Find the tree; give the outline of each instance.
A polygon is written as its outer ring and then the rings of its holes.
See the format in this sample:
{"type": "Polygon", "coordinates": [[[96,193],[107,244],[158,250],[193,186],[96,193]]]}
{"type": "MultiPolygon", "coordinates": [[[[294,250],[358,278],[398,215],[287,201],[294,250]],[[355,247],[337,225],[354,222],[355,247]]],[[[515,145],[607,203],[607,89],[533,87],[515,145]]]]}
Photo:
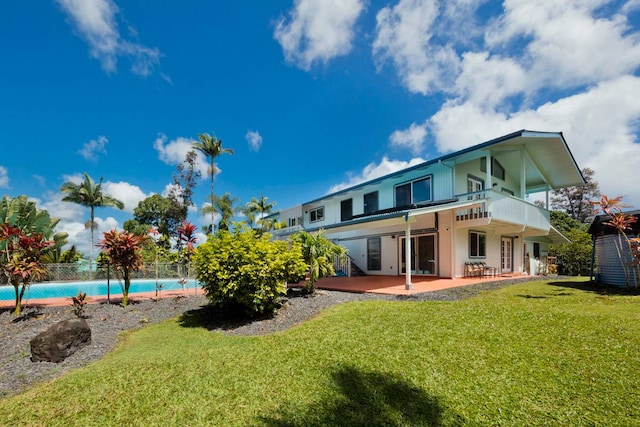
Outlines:
{"type": "Polygon", "coordinates": [[[223,196],[214,196],[213,203],[205,206],[201,209],[201,213],[205,215],[212,212],[220,215],[221,217],[219,224],[219,230],[229,230],[230,223],[236,212],[236,210],[233,205],[238,200],[226,192],[223,196]]]}
{"type": "Polygon", "coordinates": [[[193,255],[195,251],[195,244],[198,242],[195,234],[197,230],[197,226],[189,222],[185,221],[178,229],[178,254],[179,260],[188,265],[191,261],[193,255]]]}
{"type": "Polygon", "coordinates": [[[582,173],[585,180],[585,185],[579,186],[569,187],[553,191],[551,199],[551,209],[563,211],[582,223],[587,223],[591,221],[595,215],[595,209],[594,205],[590,203],[591,200],[600,197],[599,184],[594,179],[595,172],[589,168],[583,168],[582,173]]]}
{"type": "Polygon", "coordinates": [[[197,156],[195,151],[191,150],[186,155],[184,161],[177,165],[177,170],[173,177],[174,185],[170,190],[168,196],[169,200],[174,204],[181,214],[180,222],[186,221],[189,207],[195,204],[192,201],[193,195],[193,190],[202,174],[196,168],[196,162],[197,156]]]}
{"type": "Polygon", "coordinates": [[[125,229],[130,232],[136,232],[136,234],[146,234],[149,228],[154,227],[162,236],[158,244],[168,250],[171,246],[171,238],[177,238],[177,229],[184,220],[183,213],[181,205],[175,203],[168,197],[164,197],[159,194],[155,194],[139,202],[137,206],[134,210],[134,219],[137,223],[130,222],[125,223],[125,229]]]}
{"type": "Polygon", "coordinates": [[[256,214],[252,206],[248,203],[247,204],[240,208],[239,207],[239,212],[243,214],[247,219],[247,221],[249,228],[253,229],[256,218],[256,214]]]}
{"type": "Polygon", "coordinates": [[[13,199],[6,196],[0,200],[0,271],[4,277],[15,289],[15,303],[14,314],[19,315],[21,311],[21,303],[26,287],[34,281],[42,280],[46,275],[46,271],[42,262],[42,258],[48,250],[60,248],[66,243],[67,233],[54,233],[55,226],[59,223],[59,218],[51,218],[46,210],[38,210],[34,202],[28,201],[27,196],[21,196],[13,199]]]}
{"type": "MultiPolygon", "coordinates": [[[[210,200],[214,202],[214,177],[216,172],[215,159],[222,154],[229,154],[233,155],[234,153],[233,149],[225,148],[222,147],[222,140],[208,134],[198,134],[199,141],[193,142],[193,147],[198,151],[205,155],[208,158],[210,163],[208,172],[210,176],[210,200]]],[[[215,231],[214,225],[215,219],[215,213],[212,209],[211,214],[211,233],[215,231]]]]}
{"type": "Polygon", "coordinates": [[[307,264],[309,269],[309,280],[305,287],[308,292],[313,293],[315,290],[315,283],[318,279],[335,274],[335,270],[333,265],[334,257],[338,257],[342,258],[346,256],[347,252],[346,248],[335,244],[326,237],[321,230],[311,233],[302,230],[292,234],[290,241],[301,246],[304,260],[307,264]]]}
{"type": "Polygon", "coordinates": [[[266,231],[268,227],[267,222],[265,222],[264,217],[272,212],[273,209],[277,202],[268,202],[268,197],[262,196],[258,199],[254,197],[248,204],[249,209],[254,212],[254,218],[258,218],[257,222],[261,223],[261,230],[266,231]]]}
{"type": "Polygon", "coordinates": [[[90,208],[90,219],[88,226],[91,230],[91,236],[89,262],[90,272],[92,269],[93,255],[95,220],[95,207],[115,207],[119,209],[123,209],[125,205],[121,201],[103,192],[102,187],[102,179],[101,177],[98,184],[84,171],[84,180],[79,184],[72,182],[65,182],[61,188],[61,192],[66,194],[62,201],[74,203],[90,208]]]}
{"type": "Polygon", "coordinates": [[[131,280],[131,273],[142,269],[144,266],[142,254],[142,245],[150,238],[146,235],[138,235],[125,231],[112,230],[103,233],[104,237],[98,244],[102,249],[109,262],[116,270],[121,275],[124,282],[122,306],[128,306],[128,296],[131,280]]]}

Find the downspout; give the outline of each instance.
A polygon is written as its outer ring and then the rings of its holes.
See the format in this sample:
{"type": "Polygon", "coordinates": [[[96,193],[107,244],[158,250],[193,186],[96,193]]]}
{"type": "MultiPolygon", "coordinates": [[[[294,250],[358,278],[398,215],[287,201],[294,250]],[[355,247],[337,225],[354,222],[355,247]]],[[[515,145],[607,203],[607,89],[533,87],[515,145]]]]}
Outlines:
{"type": "Polygon", "coordinates": [[[411,279],[411,263],[410,261],[412,256],[411,251],[411,232],[408,211],[405,215],[405,279],[406,277],[405,286],[405,290],[413,290],[411,279]]]}
{"type": "Polygon", "coordinates": [[[592,234],[592,247],[591,256],[590,275],[590,281],[593,282],[594,280],[594,273],[595,253],[595,245],[596,241],[595,234],[592,234]]]}

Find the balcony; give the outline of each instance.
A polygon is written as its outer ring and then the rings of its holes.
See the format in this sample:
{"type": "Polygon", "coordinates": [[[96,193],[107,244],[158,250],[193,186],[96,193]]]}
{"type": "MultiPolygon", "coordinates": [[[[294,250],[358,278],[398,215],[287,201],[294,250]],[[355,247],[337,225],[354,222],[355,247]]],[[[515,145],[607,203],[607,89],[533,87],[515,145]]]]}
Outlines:
{"type": "Polygon", "coordinates": [[[513,233],[522,232],[533,229],[537,230],[548,231],[550,226],[549,212],[545,209],[513,196],[492,190],[485,190],[477,192],[464,194],[458,196],[460,200],[476,200],[478,204],[468,208],[455,210],[455,219],[458,225],[464,227],[487,226],[504,228],[513,233]]]}

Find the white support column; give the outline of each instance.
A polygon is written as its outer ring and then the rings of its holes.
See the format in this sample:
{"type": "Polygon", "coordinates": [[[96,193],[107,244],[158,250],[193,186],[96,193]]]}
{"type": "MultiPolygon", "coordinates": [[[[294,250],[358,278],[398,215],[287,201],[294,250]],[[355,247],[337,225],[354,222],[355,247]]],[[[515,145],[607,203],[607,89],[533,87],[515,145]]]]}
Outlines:
{"type": "Polygon", "coordinates": [[[523,148],[521,152],[521,167],[520,188],[520,198],[525,201],[526,195],[526,155],[523,148]]]}
{"type": "Polygon", "coordinates": [[[411,230],[408,213],[406,213],[405,216],[405,279],[406,277],[405,288],[407,290],[413,290],[411,279],[411,258],[413,255],[411,252],[411,230]]]}
{"type": "Polygon", "coordinates": [[[491,190],[493,189],[492,180],[492,159],[491,154],[492,153],[488,152],[485,158],[486,168],[486,184],[485,189],[491,190]]]}

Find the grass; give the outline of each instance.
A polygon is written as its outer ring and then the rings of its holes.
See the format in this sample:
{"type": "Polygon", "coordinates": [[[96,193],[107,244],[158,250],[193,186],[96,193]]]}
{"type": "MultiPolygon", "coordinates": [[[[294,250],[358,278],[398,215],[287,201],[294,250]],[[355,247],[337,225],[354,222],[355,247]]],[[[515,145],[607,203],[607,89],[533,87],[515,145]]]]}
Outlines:
{"type": "Polygon", "coordinates": [[[0,400],[0,420],[7,425],[87,426],[146,425],[257,425],[270,426],[473,425],[625,426],[640,425],[640,295],[607,295],[583,289],[583,282],[558,282],[529,282],[494,291],[460,302],[360,302],[336,306],[314,319],[285,332],[261,337],[231,337],[195,326],[197,318],[184,318],[148,327],[126,335],[118,349],[103,360],[11,398],[0,400]]]}

